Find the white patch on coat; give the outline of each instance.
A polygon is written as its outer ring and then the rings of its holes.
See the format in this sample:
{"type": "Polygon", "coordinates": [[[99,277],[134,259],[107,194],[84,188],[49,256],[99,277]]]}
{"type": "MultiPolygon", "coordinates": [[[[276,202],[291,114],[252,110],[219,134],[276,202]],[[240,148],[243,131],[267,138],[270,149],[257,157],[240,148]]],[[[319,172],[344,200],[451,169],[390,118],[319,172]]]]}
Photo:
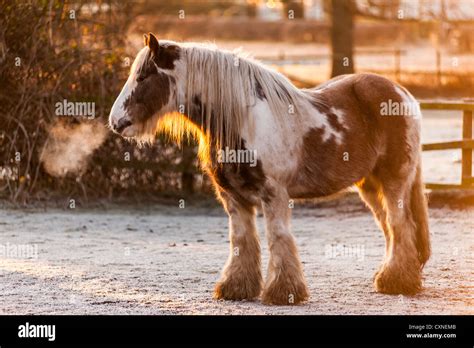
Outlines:
{"type": "MultiPolygon", "coordinates": [[[[303,115],[300,122],[301,126],[300,130],[297,135],[301,136],[301,130],[303,130],[303,134],[313,128],[323,129],[322,137],[322,141],[325,142],[330,141],[332,138],[337,144],[341,144],[343,141],[343,133],[340,131],[334,128],[328,120],[328,116],[327,114],[316,109],[311,107],[305,107],[303,115]]],[[[344,111],[331,106],[330,112],[336,116],[338,123],[347,129],[343,122],[344,118],[344,111]]]]}
{"type": "MultiPolygon", "coordinates": [[[[255,105],[251,107],[249,119],[245,122],[241,130],[241,136],[246,142],[246,148],[252,150],[256,150],[257,155],[257,159],[261,161],[265,173],[277,179],[285,180],[297,170],[299,162],[299,156],[301,152],[305,134],[314,128],[323,129],[322,139],[324,142],[329,141],[333,137],[337,143],[342,142],[342,134],[334,129],[329,123],[325,114],[320,112],[311,105],[308,101],[300,105],[299,111],[301,114],[287,116],[285,123],[280,122],[273,114],[266,100],[262,100],[258,99],[255,105]]],[[[334,109],[338,118],[343,118],[343,114],[342,110],[334,109]]]]}
{"type": "MultiPolygon", "coordinates": [[[[328,128],[329,127],[331,131],[326,131],[325,134],[325,138],[322,140],[327,141],[326,135],[329,134],[334,137],[335,140],[338,145],[342,144],[343,140],[343,133],[332,127],[332,125],[328,124],[328,128]]],[[[347,125],[344,123],[345,117],[344,111],[339,109],[334,108],[336,107],[331,107],[330,110],[331,114],[335,115],[337,119],[337,121],[343,128],[348,129],[347,125]]]]}
{"type": "Polygon", "coordinates": [[[343,128],[348,129],[347,123],[346,125],[345,123],[345,114],[343,110],[337,109],[335,107],[331,107],[330,112],[336,116],[338,122],[343,128]]]}
{"type": "Polygon", "coordinates": [[[124,108],[124,104],[125,100],[129,97],[137,85],[137,81],[136,81],[139,70],[143,63],[148,53],[149,49],[147,46],[141,49],[134,61],[130,70],[130,74],[126,82],[119,95],[115,101],[110,112],[109,117],[109,124],[117,124],[120,119],[127,116],[124,108]]]}
{"type": "Polygon", "coordinates": [[[247,149],[256,151],[257,159],[261,161],[264,172],[283,179],[292,171],[296,169],[297,163],[297,156],[288,156],[292,153],[295,154],[301,140],[295,140],[291,133],[282,129],[282,125],[277,120],[272,113],[267,101],[258,100],[254,106],[250,109],[250,116],[248,121],[244,123],[241,132],[241,136],[246,141],[245,145],[247,149]],[[282,157],[287,159],[281,162],[282,157]]]}

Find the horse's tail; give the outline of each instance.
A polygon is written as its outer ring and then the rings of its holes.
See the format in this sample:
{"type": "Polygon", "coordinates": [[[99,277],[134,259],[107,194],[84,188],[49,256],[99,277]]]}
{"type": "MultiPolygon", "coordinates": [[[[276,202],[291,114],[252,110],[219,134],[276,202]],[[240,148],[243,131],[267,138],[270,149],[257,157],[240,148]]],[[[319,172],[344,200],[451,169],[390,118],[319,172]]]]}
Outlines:
{"type": "Polygon", "coordinates": [[[416,227],[415,238],[416,246],[418,253],[418,257],[422,268],[429,258],[431,253],[430,238],[428,216],[428,210],[427,201],[424,192],[424,186],[422,181],[421,166],[420,163],[417,168],[415,180],[411,189],[411,195],[410,206],[416,227]]]}

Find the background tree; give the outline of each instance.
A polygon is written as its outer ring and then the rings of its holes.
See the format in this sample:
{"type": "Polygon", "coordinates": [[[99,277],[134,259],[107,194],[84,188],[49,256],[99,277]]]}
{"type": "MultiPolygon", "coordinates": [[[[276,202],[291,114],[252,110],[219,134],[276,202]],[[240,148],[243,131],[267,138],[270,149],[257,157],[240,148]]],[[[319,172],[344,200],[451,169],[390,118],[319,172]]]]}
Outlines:
{"type": "Polygon", "coordinates": [[[301,0],[282,0],[283,16],[284,19],[294,19],[298,18],[299,19],[303,19],[304,17],[304,2],[301,0]],[[290,16],[290,12],[292,16],[291,18],[290,16]]]}
{"type": "Polygon", "coordinates": [[[353,54],[354,38],[353,40],[355,3],[351,0],[331,0],[331,4],[330,8],[331,14],[331,37],[332,59],[332,69],[331,76],[333,77],[338,75],[354,73],[353,54]]]}

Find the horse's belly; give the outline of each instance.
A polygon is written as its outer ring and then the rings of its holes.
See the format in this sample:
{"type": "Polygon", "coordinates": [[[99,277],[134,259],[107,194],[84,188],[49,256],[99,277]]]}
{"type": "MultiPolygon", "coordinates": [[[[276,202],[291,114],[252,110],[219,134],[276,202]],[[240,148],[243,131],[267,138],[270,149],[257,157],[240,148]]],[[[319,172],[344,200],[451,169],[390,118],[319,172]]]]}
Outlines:
{"type": "Polygon", "coordinates": [[[328,196],[332,195],[344,190],[353,185],[363,178],[363,175],[357,180],[348,180],[342,179],[334,181],[335,180],[327,180],[323,179],[317,180],[317,179],[309,181],[307,180],[303,180],[291,182],[287,189],[290,198],[299,199],[303,199],[316,198],[328,196]]]}
{"type": "Polygon", "coordinates": [[[348,133],[342,142],[338,143],[332,138],[327,141],[323,141],[320,130],[315,129],[308,132],[304,138],[303,145],[299,160],[299,164],[288,182],[287,188],[289,195],[295,198],[309,198],[326,196],[334,194],[344,189],[353,185],[371,173],[374,167],[377,159],[377,155],[373,148],[368,144],[367,137],[363,138],[360,135],[348,133]]]}

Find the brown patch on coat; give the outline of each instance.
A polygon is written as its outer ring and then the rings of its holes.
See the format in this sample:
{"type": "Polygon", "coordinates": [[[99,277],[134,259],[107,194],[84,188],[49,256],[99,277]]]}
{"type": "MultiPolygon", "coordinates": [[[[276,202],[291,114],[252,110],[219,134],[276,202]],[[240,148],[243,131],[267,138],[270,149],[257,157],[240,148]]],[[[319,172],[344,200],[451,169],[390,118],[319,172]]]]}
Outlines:
{"type": "Polygon", "coordinates": [[[153,39],[150,38],[148,42],[150,49],[137,75],[137,85],[130,95],[124,102],[123,107],[130,116],[132,123],[137,122],[144,122],[150,118],[164,106],[168,103],[171,92],[171,85],[176,83],[174,77],[158,70],[157,67],[164,69],[173,69],[175,62],[180,57],[180,49],[178,46],[169,44],[161,44],[155,47],[151,43],[157,40],[153,36],[153,39]]]}
{"type": "Polygon", "coordinates": [[[257,96],[260,100],[265,100],[266,98],[265,94],[262,87],[258,81],[256,81],[255,84],[255,88],[257,96]]]}
{"type": "Polygon", "coordinates": [[[261,161],[257,159],[257,164],[255,167],[251,167],[249,163],[215,163],[212,167],[208,169],[208,173],[219,188],[225,191],[229,194],[243,206],[251,209],[259,203],[258,201],[262,194],[265,199],[269,199],[271,196],[271,191],[265,189],[265,184],[266,178],[263,169],[261,161]]]}
{"type": "Polygon", "coordinates": [[[168,42],[163,43],[159,42],[155,36],[151,33],[144,36],[145,40],[145,45],[149,47],[149,52],[146,60],[147,62],[151,61],[155,64],[162,69],[166,69],[170,70],[174,69],[175,65],[175,61],[179,59],[180,57],[181,48],[178,46],[168,42]]]}
{"type": "Polygon", "coordinates": [[[353,184],[369,174],[372,169],[375,165],[375,151],[371,148],[369,144],[364,144],[364,139],[356,137],[339,145],[333,136],[324,142],[324,128],[313,128],[304,135],[303,144],[299,167],[290,185],[289,192],[290,196],[294,198],[307,198],[327,196],[335,193],[353,184]],[[348,157],[348,161],[344,160],[348,157]]]}
{"type": "MultiPolygon", "coordinates": [[[[345,133],[346,129],[339,121],[337,116],[331,111],[331,107],[329,102],[324,94],[318,93],[310,93],[309,98],[310,102],[314,108],[324,115],[324,116],[332,128],[336,131],[340,133],[345,133]]],[[[316,89],[312,90],[315,91],[316,89]]]]}
{"type": "MultiPolygon", "coordinates": [[[[272,195],[271,189],[267,188],[265,184],[266,179],[261,160],[257,160],[256,166],[252,167],[249,163],[218,163],[217,158],[217,151],[215,147],[216,141],[216,132],[212,127],[213,121],[209,130],[204,121],[204,116],[207,112],[207,106],[202,103],[198,95],[193,97],[187,117],[194,124],[205,133],[209,135],[210,149],[210,160],[207,168],[204,168],[218,188],[228,193],[243,206],[251,209],[260,202],[258,202],[260,197],[265,200],[271,199],[272,195]]],[[[239,147],[231,150],[248,150],[245,145],[245,141],[241,139],[239,147]]],[[[211,109],[211,118],[215,117],[211,109]]],[[[225,138],[222,142],[225,143],[225,138]]]]}
{"type": "Polygon", "coordinates": [[[124,102],[123,107],[127,112],[131,119],[132,123],[139,122],[144,122],[150,118],[164,106],[168,103],[171,91],[170,89],[173,78],[164,73],[158,72],[155,69],[155,72],[150,74],[140,81],[132,92],[124,102]]]}
{"type": "Polygon", "coordinates": [[[372,74],[358,74],[335,79],[336,83],[327,82],[317,93],[313,93],[313,106],[320,112],[324,113],[332,127],[343,135],[341,144],[337,144],[333,136],[324,143],[323,138],[324,128],[313,128],[305,134],[298,168],[294,177],[289,186],[290,195],[295,198],[305,198],[318,197],[333,194],[355,183],[370,174],[374,174],[378,177],[383,177],[386,172],[397,173],[402,166],[411,161],[411,157],[414,152],[412,148],[412,140],[408,138],[408,129],[412,121],[403,116],[380,116],[381,103],[386,102],[390,99],[396,102],[403,102],[402,98],[396,91],[392,82],[385,78],[372,74]],[[336,115],[332,115],[328,106],[332,106],[344,113],[344,125],[339,124],[336,115]],[[343,160],[348,154],[348,161],[343,160]]]}
{"type": "Polygon", "coordinates": [[[181,54],[181,50],[179,46],[171,44],[165,43],[161,44],[156,56],[152,57],[159,68],[172,70],[175,66],[175,62],[179,59],[181,54]]]}
{"type": "Polygon", "coordinates": [[[342,134],[346,132],[346,130],[344,126],[339,122],[337,115],[335,115],[335,114],[331,112],[325,115],[328,122],[334,130],[342,134]]]}

